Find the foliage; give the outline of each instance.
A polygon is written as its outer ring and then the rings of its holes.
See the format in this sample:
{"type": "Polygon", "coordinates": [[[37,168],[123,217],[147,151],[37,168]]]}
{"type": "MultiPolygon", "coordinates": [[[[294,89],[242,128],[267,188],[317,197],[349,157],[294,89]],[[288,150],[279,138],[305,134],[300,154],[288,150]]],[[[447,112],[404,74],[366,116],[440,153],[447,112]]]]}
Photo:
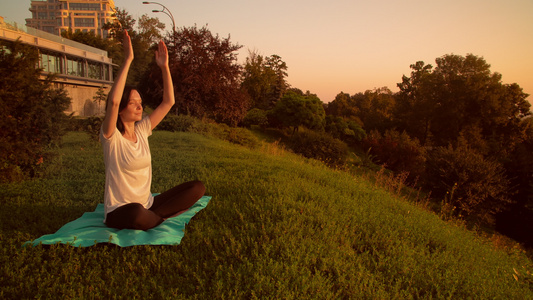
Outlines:
{"type": "MultiPolygon", "coordinates": [[[[236,52],[242,46],[233,44],[229,37],[221,39],[218,35],[214,35],[205,27],[201,28],[193,27],[187,28],[183,27],[176,32],[168,39],[170,67],[174,84],[176,101],[176,110],[179,114],[183,113],[201,118],[209,118],[232,125],[238,124],[244,117],[249,107],[249,100],[246,93],[241,90],[240,85],[241,67],[237,62],[236,52]]],[[[140,89],[147,98],[148,105],[155,107],[161,102],[162,86],[161,71],[153,62],[150,69],[145,75],[140,85],[140,89]]]]}
{"type": "Polygon", "coordinates": [[[523,142],[518,144],[510,156],[511,159],[504,161],[504,166],[506,170],[506,175],[509,179],[511,187],[516,187],[516,192],[512,198],[514,203],[510,206],[506,207],[504,211],[496,216],[496,229],[500,232],[516,240],[529,245],[533,247],[533,210],[533,162],[530,157],[533,157],[533,118],[529,117],[523,120],[521,124],[523,129],[524,137],[523,142]]]}
{"type": "Polygon", "coordinates": [[[315,94],[311,94],[309,91],[305,94],[298,90],[292,89],[285,93],[279,102],[277,102],[272,112],[271,117],[275,118],[284,127],[292,127],[294,132],[301,126],[310,129],[323,130],[325,123],[325,112],[320,99],[315,94]]]}
{"type": "Polygon", "coordinates": [[[106,87],[102,85],[102,86],[99,87],[95,95],[94,97],[93,95],[93,101],[98,107],[98,114],[102,113],[101,112],[101,111],[105,110],[105,104],[107,99],[107,95],[105,91],[106,87]],[[104,107],[102,107],[102,104],[104,104],[104,107]]]}
{"type": "Polygon", "coordinates": [[[249,111],[243,120],[242,123],[243,126],[248,127],[255,125],[265,128],[268,124],[268,117],[267,112],[261,109],[257,108],[254,108],[249,111]]]}
{"type": "Polygon", "coordinates": [[[376,130],[372,130],[363,142],[364,146],[376,158],[377,162],[384,165],[389,169],[397,173],[408,172],[408,180],[413,181],[424,174],[425,165],[427,156],[425,148],[421,146],[418,140],[409,136],[405,131],[401,133],[395,130],[387,130],[383,135],[376,130]]]}
{"type": "Polygon", "coordinates": [[[358,93],[350,97],[357,110],[356,116],[362,123],[366,131],[376,130],[383,132],[394,127],[394,113],[396,102],[394,95],[391,90],[385,87],[377,88],[373,90],[368,90],[363,93],[358,93]]]}
{"type": "Polygon", "coordinates": [[[179,246],[139,246],[122,248],[103,244],[85,249],[61,245],[21,248],[24,242],[55,231],[63,225],[89,211],[102,201],[105,177],[101,147],[81,133],[68,133],[61,149],[56,150],[57,158],[48,168],[46,178],[1,186],[0,268],[1,294],[5,299],[56,298],[147,298],[252,299],[256,298],[319,299],[532,299],[531,280],[532,262],[518,251],[508,253],[493,248],[492,242],[453,224],[447,224],[431,213],[393,197],[365,180],[292,155],[269,155],[196,134],[156,131],[150,139],[153,161],[153,191],[163,191],[181,182],[199,178],[205,182],[208,195],[214,196],[209,205],[192,219],[179,246]]]}
{"type": "Polygon", "coordinates": [[[320,132],[305,130],[304,131],[298,132],[292,135],[288,143],[291,150],[298,154],[300,154],[305,157],[322,161],[332,166],[341,166],[345,164],[348,153],[348,148],[345,143],[324,132],[320,132]]]}
{"type": "Polygon", "coordinates": [[[354,146],[358,146],[362,140],[366,137],[366,132],[362,129],[360,125],[355,122],[351,120],[344,120],[342,117],[330,115],[327,115],[325,119],[326,122],[325,131],[334,137],[343,141],[350,145],[354,146]]]}
{"type": "Polygon", "coordinates": [[[426,184],[431,190],[434,195],[443,199],[454,208],[456,216],[475,217],[481,221],[489,224],[493,223],[494,214],[499,212],[510,203],[508,188],[509,184],[502,166],[497,162],[486,158],[469,147],[464,141],[458,147],[438,147],[429,153],[427,167],[426,184]]]}
{"type": "Polygon", "coordinates": [[[252,103],[251,107],[266,110],[271,110],[281,98],[283,94],[289,86],[285,78],[288,76],[286,63],[282,61],[280,56],[274,55],[265,58],[257,53],[250,51],[244,66],[242,86],[250,96],[252,103]]]}
{"type": "MultiPolygon", "coordinates": [[[[424,145],[431,141],[437,146],[445,146],[456,141],[461,132],[464,136],[472,135],[477,136],[476,140],[487,142],[491,153],[496,153],[512,149],[520,140],[518,136],[520,119],[529,114],[530,105],[526,100],[527,96],[517,84],[506,85],[501,83],[501,73],[491,73],[489,64],[482,58],[469,54],[465,57],[454,55],[446,55],[436,59],[436,69],[421,62],[411,65],[412,70],[411,77],[403,76],[402,83],[397,84],[400,89],[397,101],[397,115],[401,129],[405,130],[412,136],[418,138],[424,145]]],[[[482,151],[485,144],[480,144],[477,150],[482,151]]],[[[473,142],[470,146],[477,146],[473,142]]]]}
{"type": "Polygon", "coordinates": [[[101,27],[109,31],[110,39],[105,40],[113,45],[113,52],[109,55],[114,62],[122,62],[123,58],[123,53],[121,49],[120,41],[122,41],[123,31],[127,30],[131,40],[134,52],[134,58],[128,74],[127,85],[138,85],[142,79],[145,72],[147,72],[149,64],[153,60],[154,54],[150,49],[163,37],[161,31],[165,29],[165,24],[160,22],[158,18],[151,18],[145,14],[138,18],[138,23],[126,10],[117,7],[113,15],[117,20],[113,23],[107,23],[101,27]]]}
{"type": "Polygon", "coordinates": [[[327,115],[339,116],[346,120],[351,120],[356,122],[362,126],[363,124],[359,116],[360,115],[358,107],[354,104],[354,99],[351,98],[349,94],[342,92],[336,96],[334,100],[330,102],[325,105],[325,111],[327,115]]]}
{"type": "Polygon", "coordinates": [[[185,115],[176,115],[168,114],[160,123],[156,128],[159,130],[162,130],[174,132],[182,132],[193,131],[193,127],[194,128],[198,126],[199,120],[191,116],[185,115]]]}
{"type": "Polygon", "coordinates": [[[72,28],[70,28],[66,31],[61,32],[61,36],[68,39],[99,49],[104,50],[108,52],[108,57],[112,59],[113,62],[120,62],[122,59],[122,52],[120,44],[118,43],[116,39],[107,39],[95,34],[95,33],[90,31],[86,32],[82,32],[81,30],[72,31],[72,28]]]}
{"type": "Polygon", "coordinates": [[[67,118],[63,111],[67,109],[71,100],[63,89],[54,89],[52,82],[52,75],[40,81],[41,69],[36,68],[39,59],[36,49],[17,41],[0,45],[0,105],[1,109],[0,118],[0,181],[8,181],[20,179],[26,176],[34,176],[44,161],[45,152],[50,145],[59,143],[64,131],[64,125],[67,118]]]}
{"type": "Polygon", "coordinates": [[[205,122],[194,117],[186,115],[167,115],[156,129],[174,132],[193,132],[208,136],[214,137],[231,142],[232,143],[253,148],[257,147],[259,143],[258,139],[247,129],[230,127],[225,124],[218,124],[210,122],[205,122]]]}

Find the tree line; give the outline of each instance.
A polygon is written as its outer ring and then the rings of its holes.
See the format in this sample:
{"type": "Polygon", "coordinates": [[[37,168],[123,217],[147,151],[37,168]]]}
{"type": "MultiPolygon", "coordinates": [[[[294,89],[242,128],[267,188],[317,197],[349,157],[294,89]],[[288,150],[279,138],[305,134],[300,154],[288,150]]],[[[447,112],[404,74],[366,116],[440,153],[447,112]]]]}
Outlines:
{"type": "Polygon", "coordinates": [[[113,39],[103,39],[90,33],[66,32],[65,37],[108,51],[114,62],[122,62],[120,41],[123,29],[128,31],[135,49],[135,60],[128,78],[128,84],[137,85],[147,106],[155,106],[162,100],[162,82],[151,49],[157,40],[164,38],[168,46],[176,98],[175,113],[210,119],[233,126],[251,126],[287,130],[293,149],[309,157],[317,157],[336,165],[346,164],[350,151],[369,157],[376,163],[384,165],[397,174],[405,174],[411,184],[423,188],[450,210],[450,214],[496,228],[517,239],[532,242],[530,216],[533,210],[533,166],[531,160],[533,149],[533,131],[528,96],[517,83],[503,84],[501,74],[491,71],[490,66],[483,58],[472,54],[464,56],[451,54],[436,58],[434,66],[420,61],[411,65],[411,74],[402,76],[396,93],[385,87],[351,95],[341,91],[330,103],[323,103],[315,94],[292,87],[287,83],[288,65],[277,55],[264,56],[250,51],[243,66],[237,62],[237,51],[243,47],[213,33],[206,27],[184,27],[165,35],[161,34],[165,27],[158,19],[141,16],[138,23],[124,10],[117,9],[118,22],[106,24],[113,39]]]}

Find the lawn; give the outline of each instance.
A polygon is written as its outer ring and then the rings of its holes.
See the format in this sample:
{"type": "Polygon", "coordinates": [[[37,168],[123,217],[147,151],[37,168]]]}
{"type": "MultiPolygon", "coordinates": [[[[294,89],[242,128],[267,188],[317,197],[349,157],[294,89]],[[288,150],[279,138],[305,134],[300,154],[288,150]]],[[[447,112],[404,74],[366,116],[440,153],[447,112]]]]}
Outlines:
{"type": "Polygon", "coordinates": [[[64,245],[21,247],[24,242],[54,232],[64,224],[95,208],[103,200],[104,170],[101,146],[84,133],[72,131],[65,136],[61,148],[54,150],[55,157],[43,164],[45,176],[41,179],[1,185],[0,236],[0,299],[36,298],[237,298],[396,299],[422,298],[453,299],[533,299],[533,264],[523,253],[498,250],[487,240],[457,225],[444,222],[436,215],[396,197],[361,177],[328,168],[321,163],[304,159],[276,148],[262,147],[253,150],[200,134],[156,131],[150,139],[153,163],[153,192],[160,192],[184,181],[198,179],[206,184],[207,194],[213,197],[208,206],[192,219],[179,246],[140,246],[124,248],[103,244],[81,249],[64,245]]]}

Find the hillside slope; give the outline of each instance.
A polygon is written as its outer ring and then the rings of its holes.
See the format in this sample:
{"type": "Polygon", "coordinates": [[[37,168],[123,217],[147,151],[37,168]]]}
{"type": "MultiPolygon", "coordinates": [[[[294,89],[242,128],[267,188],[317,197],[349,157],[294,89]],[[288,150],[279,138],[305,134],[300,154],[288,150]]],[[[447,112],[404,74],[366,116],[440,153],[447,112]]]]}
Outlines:
{"type": "Polygon", "coordinates": [[[186,180],[200,179],[205,182],[208,195],[213,196],[211,203],[190,222],[180,246],[118,248],[104,245],[81,249],[64,246],[21,248],[23,242],[57,230],[61,225],[78,217],[85,211],[91,210],[102,200],[104,177],[100,147],[81,133],[69,133],[44,179],[2,186],[0,245],[1,297],[55,297],[60,296],[85,298],[130,297],[240,298],[377,298],[381,299],[404,298],[496,298],[533,299],[532,278],[526,271],[533,271],[532,263],[520,253],[510,254],[495,250],[475,234],[442,221],[436,216],[408,203],[397,199],[360,178],[326,168],[321,164],[287,153],[272,155],[191,133],[154,132],[151,142],[153,165],[153,192],[159,192],[186,180]]]}

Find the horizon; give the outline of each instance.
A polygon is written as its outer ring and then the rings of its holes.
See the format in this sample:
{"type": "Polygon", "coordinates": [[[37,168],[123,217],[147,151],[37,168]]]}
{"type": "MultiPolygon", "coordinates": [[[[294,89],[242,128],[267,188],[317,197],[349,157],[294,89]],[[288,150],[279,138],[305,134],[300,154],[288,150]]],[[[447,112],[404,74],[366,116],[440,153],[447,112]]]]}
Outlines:
{"type": "MultiPolygon", "coordinates": [[[[159,1],[170,10],[176,22],[176,27],[205,26],[214,34],[223,37],[230,36],[230,42],[244,46],[238,53],[238,63],[244,63],[250,49],[264,56],[279,55],[288,67],[287,82],[293,87],[316,94],[325,103],[331,102],[340,91],[351,95],[376,88],[386,87],[395,93],[403,75],[410,76],[411,70],[409,66],[419,61],[435,66],[435,59],[449,53],[464,56],[470,53],[483,58],[491,67],[491,72],[502,74],[502,84],[516,83],[530,96],[526,99],[532,104],[533,84],[528,72],[533,66],[533,1],[515,0],[506,2],[473,0],[466,3],[458,0],[448,1],[432,1],[414,0],[404,3],[387,0],[370,3],[356,3],[346,0],[337,0],[326,4],[296,0],[289,3],[280,0],[249,3],[243,0],[236,0],[226,3],[203,0],[192,2],[159,1]]],[[[156,4],[143,5],[141,1],[115,0],[117,8],[125,9],[135,20],[144,14],[166,23],[166,31],[172,30],[170,16],[151,12],[162,7],[156,4]]],[[[25,18],[32,17],[29,9],[31,1],[11,3],[5,1],[0,4],[0,15],[7,21],[25,24],[25,18]]]]}

